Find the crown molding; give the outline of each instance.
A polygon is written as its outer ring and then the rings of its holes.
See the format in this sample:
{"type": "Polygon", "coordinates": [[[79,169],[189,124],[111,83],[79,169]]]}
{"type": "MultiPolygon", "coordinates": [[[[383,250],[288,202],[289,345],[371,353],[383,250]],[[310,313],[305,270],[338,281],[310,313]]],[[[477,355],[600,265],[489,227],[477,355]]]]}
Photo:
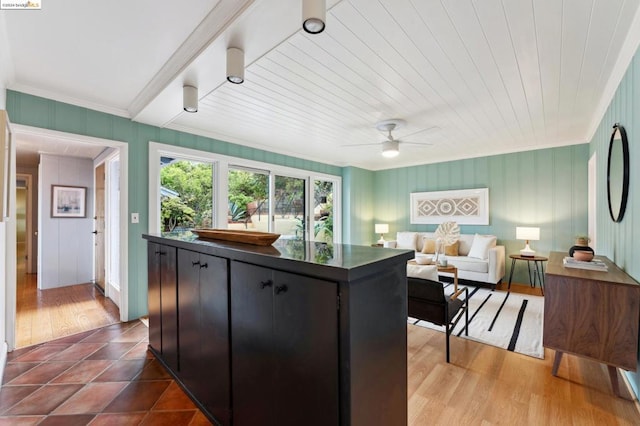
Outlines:
{"type": "Polygon", "coordinates": [[[8,86],[7,89],[60,102],[69,104],[109,114],[118,116],[129,119],[131,118],[127,110],[105,105],[74,97],[43,89],[17,83],[13,83],[8,86]]]}

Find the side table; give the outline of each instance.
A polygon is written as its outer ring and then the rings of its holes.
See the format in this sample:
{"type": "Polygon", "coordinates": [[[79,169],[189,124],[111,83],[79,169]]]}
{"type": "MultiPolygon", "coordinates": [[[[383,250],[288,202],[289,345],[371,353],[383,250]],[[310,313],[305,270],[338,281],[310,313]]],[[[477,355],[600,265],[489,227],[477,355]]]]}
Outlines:
{"type": "Polygon", "coordinates": [[[508,286],[509,291],[511,285],[513,273],[515,268],[516,261],[519,260],[527,261],[528,274],[531,287],[536,287],[536,279],[539,283],[543,296],[544,294],[544,267],[543,262],[548,261],[548,258],[543,256],[523,256],[519,254],[510,254],[509,256],[512,260],[508,286]],[[530,263],[533,262],[533,279],[532,276],[530,263]]]}

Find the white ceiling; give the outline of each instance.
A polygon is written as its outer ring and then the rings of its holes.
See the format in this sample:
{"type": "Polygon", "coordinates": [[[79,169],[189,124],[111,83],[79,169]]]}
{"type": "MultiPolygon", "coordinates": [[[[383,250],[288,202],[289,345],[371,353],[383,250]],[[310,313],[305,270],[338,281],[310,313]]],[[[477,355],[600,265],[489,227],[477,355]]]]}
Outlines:
{"type": "Polygon", "coordinates": [[[194,0],[186,4],[143,0],[124,4],[106,0],[42,0],[42,11],[0,11],[0,48],[10,52],[0,71],[7,88],[124,116],[141,122],[336,165],[351,165],[374,170],[589,142],[640,40],[639,1],[632,0],[327,0],[327,29],[320,35],[309,35],[300,30],[301,0],[194,0]],[[390,160],[379,155],[386,136],[374,128],[376,121],[392,118],[406,119],[407,125],[393,133],[396,138],[425,145],[400,144],[400,155],[390,160]],[[237,86],[225,81],[225,53],[228,46],[245,50],[245,83],[237,86]],[[193,115],[182,111],[182,84],[199,87],[199,111],[193,115]]]}

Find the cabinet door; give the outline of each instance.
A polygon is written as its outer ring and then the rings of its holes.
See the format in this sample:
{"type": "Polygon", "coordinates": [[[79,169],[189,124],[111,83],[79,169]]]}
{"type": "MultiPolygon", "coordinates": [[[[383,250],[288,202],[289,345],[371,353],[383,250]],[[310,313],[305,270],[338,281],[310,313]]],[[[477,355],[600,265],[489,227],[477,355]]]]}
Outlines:
{"type": "Polygon", "coordinates": [[[162,356],[167,366],[174,371],[178,371],[178,350],[177,283],[177,257],[176,248],[168,246],[160,245],[160,271],[161,293],[161,318],[162,340],[162,356]]]}
{"type": "Polygon", "coordinates": [[[273,272],[269,269],[231,261],[231,281],[230,285],[231,301],[232,365],[233,370],[232,381],[233,421],[236,426],[252,425],[275,426],[272,385],[274,372],[271,346],[273,325],[272,306],[273,272]]]}
{"type": "Polygon", "coordinates": [[[202,405],[222,424],[229,424],[230,418],[229,340],[228,285],[227,263],[226,259],[197,253],[186,250],[178,250],[179,278],[178,283],[179,319],[180,371],[179,375],[185,385],[202,405]]]}
{"type": "Polygon", "coordinates": [[[273,315],[273,369],[275,374],[273,384],[275,419],[277,425],[339,425],[338,340],[338,324],[337,283],[312,278],[290,273],[276,272],[274,282],[273,315]]]}
{"type": "Polygon", "coordinates": [[[232,364],[233,413],[235,425],[316,425],[338,424],[338,331],[337,284],[298,275],[280,272],[257,266],[232,262],[231,278],[232,364]]]}
{"type": "Polygon", "coordinates": [[[161,292],[160,269],[160,245],[152,242],[148,242],[148,305],[149,327],[149,344],[158,354],[162,354],[162,342],[161,338],[162,334],[161,321],[161,292]]]}
{"type": "Polygon", "coordinates": [[[193,251],[178,249],[178,312],[180,358],[178,375],[186,386],[193,392],[199,378],[196,365],[200,359],[200,341],[202,337],[200,333],[200,298],[199,294],[200,254],[193,251]]]}

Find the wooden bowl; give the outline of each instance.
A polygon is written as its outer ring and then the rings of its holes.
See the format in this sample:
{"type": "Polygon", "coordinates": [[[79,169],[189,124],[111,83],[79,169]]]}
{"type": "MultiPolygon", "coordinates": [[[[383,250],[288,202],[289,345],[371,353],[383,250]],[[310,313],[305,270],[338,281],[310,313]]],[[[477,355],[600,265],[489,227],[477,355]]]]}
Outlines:
{"type": "Polygon", "coordinates": [[[573,258],[577,260],[582,261],[588,262],[592,260],[594,256],[593,252],[588,251],[576,250],[573,254],[573,258]]]}

